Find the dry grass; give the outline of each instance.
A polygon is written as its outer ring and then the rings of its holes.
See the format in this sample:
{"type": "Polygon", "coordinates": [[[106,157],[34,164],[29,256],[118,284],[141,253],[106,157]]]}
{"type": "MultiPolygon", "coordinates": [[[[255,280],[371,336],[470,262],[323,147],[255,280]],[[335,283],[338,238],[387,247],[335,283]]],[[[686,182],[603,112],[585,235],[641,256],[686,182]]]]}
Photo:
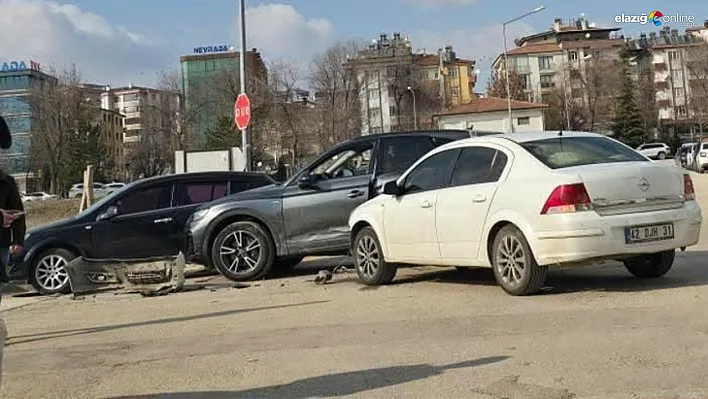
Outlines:
{"type": "Polygon", "coordinates": [[[77,214],[79,209],[80,199],[59,199],[55,200],[33,201],[24,204],[26,215],[28,229],[34,227],[53,222],[57,220],[72,216],[77,214]]]}

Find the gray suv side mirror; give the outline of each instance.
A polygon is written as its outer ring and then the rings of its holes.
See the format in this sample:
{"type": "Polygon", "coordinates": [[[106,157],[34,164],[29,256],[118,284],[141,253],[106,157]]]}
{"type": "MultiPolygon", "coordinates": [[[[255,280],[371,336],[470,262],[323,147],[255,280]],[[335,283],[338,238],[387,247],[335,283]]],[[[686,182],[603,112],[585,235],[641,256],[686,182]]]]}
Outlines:
{"type": "Polygon", "coordinates": [[[110,206],[102,213],[97,217],[97,221],[109,220],[113,218],[118,215],[118,210],[116,206],[110,206]]]}
{"type": "Polygon", "coordinates": [[[302,188],[313,188],[316,186],[317,180],[318,180],[316,176],[306,173],[301,176],[298,180],[298,186],[302,188]]]}

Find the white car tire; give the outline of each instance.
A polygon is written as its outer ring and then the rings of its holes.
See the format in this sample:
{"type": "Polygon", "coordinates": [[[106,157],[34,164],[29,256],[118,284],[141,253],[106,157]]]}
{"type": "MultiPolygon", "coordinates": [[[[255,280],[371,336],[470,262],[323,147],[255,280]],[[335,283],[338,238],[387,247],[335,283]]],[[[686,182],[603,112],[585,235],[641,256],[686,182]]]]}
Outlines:
{"type": "Polygon", "coordinates": [[[379,240],[372,227],[363,227],[357,234],[353,243],[352,250],[356,271],[360,281],[367,285],[380,285],[389,284],[394,278],[397,272],[397,265],[385,261],[379,240]]]}
{"type": "Polygon", "coordinates": [[[515,296],[531,295],[539,292],[546,282],[548,266],[539,266],[536,261],[531,249],[522,232],[515,225],[507,225],[500,229],[495,236],[491,249],[491,260],[495,278],[497,282],[506,293],[515,296]]]}
{"type": "Polygon", "coordinates": [[[638,278],[645,279],[658,278],[663,276],[671,270],[675,259],[675,249],[654,254],[646,255],[630,259],[624,261],[624,265],[631,274],[638,278]]]}

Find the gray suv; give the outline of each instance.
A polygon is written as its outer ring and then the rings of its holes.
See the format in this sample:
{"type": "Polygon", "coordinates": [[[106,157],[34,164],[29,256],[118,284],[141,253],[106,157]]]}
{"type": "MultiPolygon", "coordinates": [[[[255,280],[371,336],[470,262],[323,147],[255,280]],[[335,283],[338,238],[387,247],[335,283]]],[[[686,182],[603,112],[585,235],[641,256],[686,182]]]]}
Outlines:
{"type": "Polygon", "coordinates": [[[198,208],[187,223],[186,250],[193,261],[214,267],[224,276],[235,281],[246,281],[263,277],[274,267],[292,267],[298,264],[304,256],[319,255],[342,255],[348,253],[350,237],[347,223],[351,211],[380,192],[385,183],[395,179],[425,153],[442,144],[477,135],[474,131],[458,130],[391,133],[363,136],[341,144],[326,152],[285,182],[250,190],[205,204],[198,208]]]}

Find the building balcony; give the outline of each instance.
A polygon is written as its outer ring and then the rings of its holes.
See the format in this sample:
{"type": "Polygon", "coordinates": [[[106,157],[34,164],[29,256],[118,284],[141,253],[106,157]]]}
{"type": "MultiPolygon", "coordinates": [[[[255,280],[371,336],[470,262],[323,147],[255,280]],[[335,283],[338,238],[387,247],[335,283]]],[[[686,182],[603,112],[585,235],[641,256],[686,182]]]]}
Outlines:
{"type": "Polygon", "coordinates": [[[657,107],[660,108],[670,108],[671,106],[671,101],[669,100],[658,100],[657,103],[657,107]]]}
{"type": "Polygon", "coordinates": [[[666,62],[662,61],[655,61],[653,64],[655,70],[659,71],[668,69],[667,66],[666,62]]]}

